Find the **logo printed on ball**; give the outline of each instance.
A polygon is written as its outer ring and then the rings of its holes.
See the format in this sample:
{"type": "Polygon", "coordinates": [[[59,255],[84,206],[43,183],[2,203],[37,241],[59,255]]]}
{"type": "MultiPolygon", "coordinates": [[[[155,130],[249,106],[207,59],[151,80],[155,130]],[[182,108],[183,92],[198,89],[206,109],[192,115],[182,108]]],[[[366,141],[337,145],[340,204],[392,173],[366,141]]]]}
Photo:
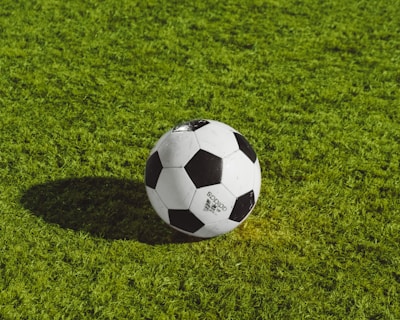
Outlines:
{"type": "Polygon", "coordinates": [[[227,208],[210,190],[207,194],[207,198],[205,203],[203,211],[209,211],[213,213],[214,214],[216,214],[222,211],[226,211],[228,209],[227,208]]]}

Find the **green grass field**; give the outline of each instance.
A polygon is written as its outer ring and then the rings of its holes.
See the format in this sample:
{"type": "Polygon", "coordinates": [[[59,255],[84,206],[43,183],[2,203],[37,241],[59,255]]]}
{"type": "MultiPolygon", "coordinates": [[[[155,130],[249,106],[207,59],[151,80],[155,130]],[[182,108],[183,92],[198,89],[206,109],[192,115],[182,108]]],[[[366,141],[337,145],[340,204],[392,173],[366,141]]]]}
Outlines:
{"type": "Polygon", "coordinates": [[[400,319],[400,2],[396,0],[302,0],[152,1],[108,0],[1,0],[0,13],[0,319],[252,319],[400,319]],[[161,135],[179,122],[200,117],[224,121],[244,134],[257,152],[262,170],[262,191],[255,210],[245,223],[229,234],[199,242],[179,234],[162,223],[149,204],[144,187],[144,166],[150,150],[161,135]]]}

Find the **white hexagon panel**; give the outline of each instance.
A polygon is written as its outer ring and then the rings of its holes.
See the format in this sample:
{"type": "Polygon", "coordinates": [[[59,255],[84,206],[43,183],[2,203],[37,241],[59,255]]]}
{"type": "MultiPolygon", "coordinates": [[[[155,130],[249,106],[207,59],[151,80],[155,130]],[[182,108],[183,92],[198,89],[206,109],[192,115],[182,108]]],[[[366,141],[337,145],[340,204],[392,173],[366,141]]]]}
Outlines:
{"type": "Polygon", "coordinates": [[[223,126],[216,122],[211,122],[208,126],[204,126],[195,132],[200,148],[222,158],[238,150],[239,146],[234,134],[232,130],[227,130],[227,125],[223,126]]]}
{"type": "Polygon", "coordinates": [[[230,131],[236,133],[234,132],[239,132],[233,128],[225,123],[219,121],[211,120],[207,120],[209,123],[214,124],[223,129],[227,131],[230,131]]]}
{"type": "Polygon", "coordinates": [[[230,220],[222,220],[224,221],[219,221],[207,224],[202,227],[192,234],[194,235],[194,236],[202,238],[206,238],[215,237],[215,235],[219,235],[224,234],[232,230],[237,227],[240,223],[230,220]]]}
{"type": "Polygon", "coordinates": [[[168,224],[170,224],[168,213],[168,209],[160,198],[158,194],[155,189],[146,186],[146,191],[151,203],[153,207],[161,218],[162,218],[162,220],[168,224]]]}
{"type": "Polygon", "coordinates": [[[221,182],[237,197],[241,196],[241,195],[250,190],[253,190],[254,182],[254,164],[242,151],[238,150],[238,151],[234,153],[223,159],[223,169],[222,178],[221,182]]]}
{"type": "Polygon", "coordinates": [[[183,168],[163,168],[161,172],[155,189],[160,198],[165,205],[169,209],[185,209],[189,208],[192,199],[196,189],[194,185],[187,174],[183,168]]]}
{"type": "Polygon", "coordinates": [[[164,168],[183,167],[190,159],[199,149],[199,146],[194,132],[188,131],[190,132],[175,131],[177,132],[172,131],[163,141],[158,147],[158,151],[160,158],[162,164],[164,168]]]}

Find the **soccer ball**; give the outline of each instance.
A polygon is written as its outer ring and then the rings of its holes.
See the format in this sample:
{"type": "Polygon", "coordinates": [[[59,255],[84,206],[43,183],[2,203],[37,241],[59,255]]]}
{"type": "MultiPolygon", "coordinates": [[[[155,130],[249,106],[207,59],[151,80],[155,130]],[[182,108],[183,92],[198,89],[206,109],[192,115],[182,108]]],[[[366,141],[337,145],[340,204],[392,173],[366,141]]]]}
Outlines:
{"type": "Polygon", "coordinates": [[[261,184],[261,174],[259,162],[255,152],[246,139],[238,131],[223,123],[211,120],[195,120],[178,125],[163,135],[151,151],[146,164],[145,177],[146,190],[150,201],[157,214],[169,225],[179,231],[189,235],[204,238],[214,237],[232,230],[242,223],[248,216],[254,207],[259,196],[261,184]]]}

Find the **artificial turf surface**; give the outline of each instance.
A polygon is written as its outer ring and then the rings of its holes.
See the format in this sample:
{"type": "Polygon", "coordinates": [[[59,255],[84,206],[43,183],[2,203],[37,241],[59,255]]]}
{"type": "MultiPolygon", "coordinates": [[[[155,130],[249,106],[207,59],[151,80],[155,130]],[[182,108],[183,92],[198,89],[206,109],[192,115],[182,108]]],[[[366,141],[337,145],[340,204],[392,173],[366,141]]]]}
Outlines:
{"type": "Polygon", "coordinates": [[[400,319],[400,3],[395,0],[213,1],[1,0],[0,15],[0,319],[400,319]],[[225,122],[244,134],[257,151],[263,174],[261,197],[254,211],[243,225],[229,234],[201,242],[179,235],[161,222],[149,205],[143,186],[144,167],[149,151],[162,134],[181,121],[204,117],[225,122]]]}

